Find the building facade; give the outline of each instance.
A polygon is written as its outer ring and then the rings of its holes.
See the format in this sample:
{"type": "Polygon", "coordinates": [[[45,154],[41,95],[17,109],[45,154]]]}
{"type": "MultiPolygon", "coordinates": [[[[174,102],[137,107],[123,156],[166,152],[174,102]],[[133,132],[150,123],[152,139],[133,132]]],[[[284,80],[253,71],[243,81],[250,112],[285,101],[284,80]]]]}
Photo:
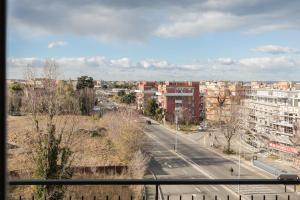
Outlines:
{"type": "Polygon", "coordinates": [[[295,134],[294,125],[300,121],[300,90],[296,90],[289,85],[284,83],[280,84],[277,83],[271,86],[258,86],[253,84],[251,88],[246,90],[245,97],[243,103],[247,113],[247,117],[245,126],[250,133],[254,135],[256,146],[268,149],[273,153],[280,156],[280,157],[296,161],[299,156],[299,151],[291,141],[295,134]]]}
{"type": "Polygon", "coordinates": [[[145,105],[149,99],[157,99],[156,92],[157,94],[157,83],[154,81],[140,81],[138,84],[138,90],[134,91],[136,92],[136,95],[137,109],[142,111],[144,109],[145,105]]]}
{"type": "Polygon", "coordinates": [[[199,82],[169,82],[167,81],[158,85],[158,103],[165,111],[164,115],[166,121],[174,122],[177,114],[177,119],[180,121],[190,122],[194,122],[196,123],[200,121],[200,101],[199,82]]]}

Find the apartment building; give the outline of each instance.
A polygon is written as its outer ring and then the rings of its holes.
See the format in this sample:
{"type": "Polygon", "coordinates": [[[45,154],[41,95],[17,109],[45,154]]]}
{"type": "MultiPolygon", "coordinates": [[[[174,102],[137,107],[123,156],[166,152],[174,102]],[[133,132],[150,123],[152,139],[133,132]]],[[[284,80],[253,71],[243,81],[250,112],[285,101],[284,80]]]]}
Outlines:
{"type": "Polygon", "coordinates": [[[172,122],[176,121],[175,120],[175,116],[177,115],[179,121],[199,122],[200,118],[200,99],[199,86],[199,82],[171,82],[167,81],[158,85],[158,93],[157,91],[159,107],[160,105],[165,111],[165,120],[172,122]]]}
{"type": "Polygon", "coordinates": [[[154,81],[140,81],[138,84],[138,90],[135,91],[137,99],[136,98],[137,104],[137,109],[139,110],[143,110],[144,108],[145,103],[150,99],[152,98],[157,99],[156,93],[157,91],[157,83],[154,81]]]}
{"type": "Polygon", "coordinates": [[[294,135],[294,124],[300,121],[300,91],[292,87],[291,83],[286,83],[282,82],[263,86],[259,86],[256,84],[252,84],[250,89],[245,90],[245,98],[243,101],[244,106],[247,110],[247,114],[246,127],[250,133],[254,135],[257,141],[257,146],[264,147],[268,149],[275,154],[294,160],[295,155],[299,155],[299,151],[291,141],[291,139],[294,135]]]}
{"type": "Polygon", "coordinates": [[[245,90],[242,83],[241,82],[215,81],[210,81],[208,82],[202,83],[200,87],[200,92],[202,95],[201,99],[202,97],[204,104],[204,108],[206,108],[202,110],[202,115],[206,116],[205,117],[205,120],[209,122],[217,121],[219,119],[218,110],[219,101],[222,100],[224,101],[223,106],[224,112],[229,112],[230,105],[234,104],[238,104],[241,98],[242,99],[243,98],[245,94],[245,90]]]}

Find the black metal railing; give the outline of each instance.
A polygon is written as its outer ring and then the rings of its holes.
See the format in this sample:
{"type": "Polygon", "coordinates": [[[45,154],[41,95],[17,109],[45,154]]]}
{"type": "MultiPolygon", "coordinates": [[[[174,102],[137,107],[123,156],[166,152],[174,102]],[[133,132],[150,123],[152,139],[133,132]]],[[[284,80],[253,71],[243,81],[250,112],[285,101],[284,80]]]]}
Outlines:
{"type": "MultiPolygon", "coordinates": [[[[295,191],[296,193],[296,185],[300,185],[300,179],[290,179],[286,180],[274,179],[156,179],[158,180],[152,179],[84,179],[52,180],[50,179],[46,180],[28,179],[26,180],[10,180],[9,185],[13,186],[17,186],[48,185],[74,185],[78,186],[89,185],[146,185],[144,186],[150,185],[155,186],[155,199],[158,200],[159,198],[159,187],[166,185],[282,185],[286,187],[288,185],[294,185],[295,191]]],[[[277,200],[279,196],[275,195],[275,199],[277,200]]],[[[215,196],[214,200],[218,200],[217,196],[215,196]]],[[[290,196],[289,194],[287,200],[290,200],[290,196]]],[[[192,200],[194,199],[194,196],[190,196],[192,200]]],[[[182,196],[180,194],[179,199],[181,200],[182,196]]],[[[263,200],[265,200],[265,195],[263,195],[263,200]]],[[[251,199],[253,200],[253,195],[251,195],[251,199]]],[[[242,199],[240,195],[239,194],[239,199],[242,199]]],[[[132,195],[129,199],[133,199],[132,195]]],[[[205,196],[203,196],[203,200],[205,200],[205,196]]],[[[229,200],[229,196],[227,196],[227,200],[229,200]]],[[[119,200],[122,198],[119,195],[119,200]]],[[[169,196],[166,197],[169,200],[169,196]]],[[[145,196],[142,198],[145,199],[145,196]]],[[[81,198],[84,199],[84,197],[81,198]]]]}

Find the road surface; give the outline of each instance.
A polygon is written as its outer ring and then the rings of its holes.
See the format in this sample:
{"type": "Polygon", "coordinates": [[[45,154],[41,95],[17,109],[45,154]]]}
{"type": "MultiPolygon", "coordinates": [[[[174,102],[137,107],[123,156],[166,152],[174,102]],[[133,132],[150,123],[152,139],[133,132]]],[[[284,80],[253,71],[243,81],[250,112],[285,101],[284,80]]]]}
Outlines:
{"type": "MultiPolygon", "coordinates": [[[[145,132],[147,136],[146,143],[143,149],[153,155],[148,168],[155,174],[157,178],[180,178],[184,179],[189,178],[207,178],[216,179],[237,178],[238,166],[236,163],[221,156],[204,147],[200,144],[193,141],[183,136],[178,135],[178,145],[177,152],[174,151],[174,146],[176,134],[156,123],[152,123],[152,125],[147,125],[145,128],[145,132]],[[233,174],[231,174],[230,170],[231,166],[234,170],[233,174]]],[[[231,199],[237,199],[238,195],[238,186],[202,186],[192,185],[190,186],[162,186],[161,189],[166,200],[168,195],[170,196],[170,200],[175,199],[179,199],[179,195],[182,195],[182,199],[191,199],[192,194],[195,199],[203,199],[203,195],[205,195],[207,200],[214,199],[216,194],[220,200],[227,199],[227,195],[229,195],[231,199]]],[[[275,200],[275,195],[278,194],[280,199],[287,198],[287,194],[291,195],[291,200],[295,199],[300,199],[299,193],[293,193],[291,189],[294,188],[291,186],[288,187],[292,188],[285,194],[283,186],[254,185],[248,186],[244,185],[240,187],[240,194],[247,200],[252,194],[254,197],[259,196],[266,195],[266,200],[272,199],[275,200]]],[[[241,169],[241,179],[262,178],[275,178],[268,174],[254,167],[242,164],[241,169]]]]}

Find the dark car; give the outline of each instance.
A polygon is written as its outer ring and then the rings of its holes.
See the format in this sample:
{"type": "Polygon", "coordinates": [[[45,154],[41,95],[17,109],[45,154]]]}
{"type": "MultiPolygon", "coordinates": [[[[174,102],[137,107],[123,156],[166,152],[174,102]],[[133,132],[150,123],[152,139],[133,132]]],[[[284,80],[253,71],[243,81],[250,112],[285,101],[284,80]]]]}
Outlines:
{"type": "Polygon", "coordinates": [[[151,120],[146,120],[146,123],[150,125],[151,125],[151,120]]]}
{"type": "Polygon", "coordinates": [[[283,173],[284,174],[280,174],[277,178],[277,179],[282,180],[299,180],[299,176],[297,174],[293,174],[283,173]]]}

